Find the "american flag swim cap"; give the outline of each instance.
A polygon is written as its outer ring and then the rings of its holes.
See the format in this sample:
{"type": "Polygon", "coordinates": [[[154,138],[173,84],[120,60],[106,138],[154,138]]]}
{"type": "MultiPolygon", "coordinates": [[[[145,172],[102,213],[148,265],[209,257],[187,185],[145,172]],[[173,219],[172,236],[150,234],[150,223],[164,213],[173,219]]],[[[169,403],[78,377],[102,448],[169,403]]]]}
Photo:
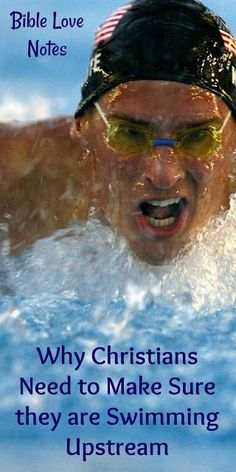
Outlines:
{"type": "Polygon", "coordinates": [[[118,85],[129,81],[146,80],[159,80],[180,82],[196,85],[220,95],[236,116],[236,42],[225,22],[219,17],[197,0],[135,0],[114,11],[105,22],[96,30],[94,46],[90,62],[88,76],[82,88],[82,98],[75,116],[79,117],[92,103],[105,93],[118,85]]]}

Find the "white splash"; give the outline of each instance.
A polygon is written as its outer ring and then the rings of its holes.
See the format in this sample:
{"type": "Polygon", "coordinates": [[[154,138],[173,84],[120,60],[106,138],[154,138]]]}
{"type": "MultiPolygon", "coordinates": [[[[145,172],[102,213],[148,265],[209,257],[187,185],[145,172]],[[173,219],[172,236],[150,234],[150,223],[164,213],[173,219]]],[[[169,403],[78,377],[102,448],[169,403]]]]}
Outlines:
{"type": "Polygon", "coordinates": [[[206,314],[230,306],[235,306],[236,296],[236,198],[232,195],[230,211],[220,215],[201,231],[188,253],[179,257],[169,267],[153,267],[143,263],[135,258],[128,249],[125,242],[114,234],[112,230],[92,217],[86,224],[78,223],[75,227],[59,231],[49,238],[37,241],[33,246],[18,258],[3,257],[2,265],[4,277],[4,288],[8,283],[9,289],[19,296],[34,296],[38,294],[58,294],[79,299],[84,302],[100,300],[101,304],[122,298],[130,310],[141,310],[151,300],[157,303],[161,301],[173,305],[190,309],[197,313],[206,314]]]}

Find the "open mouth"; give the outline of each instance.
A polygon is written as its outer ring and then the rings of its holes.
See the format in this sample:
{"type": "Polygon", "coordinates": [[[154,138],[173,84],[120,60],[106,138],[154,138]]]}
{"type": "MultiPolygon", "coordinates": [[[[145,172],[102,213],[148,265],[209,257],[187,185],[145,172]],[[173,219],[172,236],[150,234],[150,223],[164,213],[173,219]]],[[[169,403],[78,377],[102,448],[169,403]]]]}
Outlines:
{"type": "Polygon", "coordinates": [[[187,204],[187,200],[182,197],[178,198],[158,200],[149,200],[142,203],[140,207],[142,214],[142,218],[148,226],[159,232],[165,232],[176,228],[180,226],[183,221],[184,211],[187,204]]]}

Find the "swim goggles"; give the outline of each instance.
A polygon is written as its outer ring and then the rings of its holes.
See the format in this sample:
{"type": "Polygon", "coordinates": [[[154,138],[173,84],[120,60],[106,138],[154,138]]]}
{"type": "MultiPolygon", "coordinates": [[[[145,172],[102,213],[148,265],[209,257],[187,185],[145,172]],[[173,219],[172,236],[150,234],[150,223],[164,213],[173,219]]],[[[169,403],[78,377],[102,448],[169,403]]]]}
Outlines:
{"type": "Polygon", "coordinates": [[[205,159],[217,150],[221,145],[222,131],[225,124],[213,123],[212,122],[199,125],[178,131],[171,137],[160,138],[156,137],[156,130],[148,126],[136,123],[125,118],[111,117],[107,117],[104,113],[99,104],[95,102],[95,106],[107,129],[107,143],[116,151],[124,155],[130,155],[137,156],[151,150],[152,146],[162,146],[173,147],[178,149],[188,156],[197,159],[205,159]]]}

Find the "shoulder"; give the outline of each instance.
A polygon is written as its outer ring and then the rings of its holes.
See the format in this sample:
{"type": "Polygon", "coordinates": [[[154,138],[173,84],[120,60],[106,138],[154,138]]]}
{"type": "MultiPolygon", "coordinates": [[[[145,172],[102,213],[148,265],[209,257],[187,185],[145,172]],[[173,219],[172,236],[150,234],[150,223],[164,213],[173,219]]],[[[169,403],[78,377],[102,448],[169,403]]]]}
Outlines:
{"type": "Polygon", "coordinates": [[[20,123],[16,122],[8,123],[0,123],[0,167],[2,172],[7,169],[9,175],[20,176],[25,175],[33,169],[39,162],[43,164],[45,172],[53,166],[54,170],[58,165],[67,168],[72,166],[81,153],[79,137],[75,136],[70,132],[73,128],[73,118],[69,116],[62,116],[62,117],[27,123],[20,123]]]}

